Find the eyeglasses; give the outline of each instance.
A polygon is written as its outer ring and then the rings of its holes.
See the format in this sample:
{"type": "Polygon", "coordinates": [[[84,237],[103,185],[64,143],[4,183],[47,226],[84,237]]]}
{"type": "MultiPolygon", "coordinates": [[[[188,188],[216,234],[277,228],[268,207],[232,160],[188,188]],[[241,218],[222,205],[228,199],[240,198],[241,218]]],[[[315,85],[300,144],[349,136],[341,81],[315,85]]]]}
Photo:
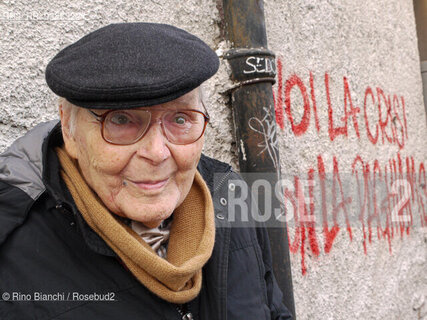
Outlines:
{"type": "Polygon", "coordinates": [[[129,145],[135,143],[140,140],[149,129],[153,122],[159,122],[164,136],[170,142],[177,145],[183,145],[190,144],[200,139],[204,132],[209,121],[209,116],[202,111],[191,109],[174,109],[168,110],[162,109],[150,108],[148,109],[139,109],[111,110],[101,115],[96,114],[94,111],[88,110],[101,124],[101,135],[106,142],[117,145],[129,145]],[[152,121],[152,112],[160,112],[161,116],[157,120],[152,121]]]}

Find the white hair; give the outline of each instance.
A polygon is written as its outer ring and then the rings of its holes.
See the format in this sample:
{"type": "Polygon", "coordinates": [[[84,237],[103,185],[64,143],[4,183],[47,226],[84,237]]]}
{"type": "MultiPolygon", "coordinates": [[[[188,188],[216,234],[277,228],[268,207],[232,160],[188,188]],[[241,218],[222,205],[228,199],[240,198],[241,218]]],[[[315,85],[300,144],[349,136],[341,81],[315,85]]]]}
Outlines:
{"type": "Polygon", "coordinates": [[[76,122],[77,114],[79,110],[79,107],[69,102],[69,101],[62,97],[60,97],[59,100],[59,105],[62,105],[62,107],[64,111],[69,113],[69,132],[71,136],[74,136],[76,128],[76,122]]]}
{"type": "Polygon", "coordinates": [[[206,92],[203,84],[198,87],[199,102],[201,105],[201,106],[203,109],[207,114],[209,117],[207,107],[206,95],[206,92]]]}
{"type": "Polygon", "coordinates": [[[198,88],[199,98],[200,102],[204,105],[206,105],[206,97],[205,90],[203,86],[204,85],[200,85],[198,88]]]}

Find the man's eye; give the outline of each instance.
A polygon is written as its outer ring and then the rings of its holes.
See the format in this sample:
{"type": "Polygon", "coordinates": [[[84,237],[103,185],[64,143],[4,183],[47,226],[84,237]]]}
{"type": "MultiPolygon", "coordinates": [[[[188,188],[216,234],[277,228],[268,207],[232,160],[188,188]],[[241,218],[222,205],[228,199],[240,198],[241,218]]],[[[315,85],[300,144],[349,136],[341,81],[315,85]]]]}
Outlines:
{"type": "Polygon", "coordinates": [[[183,125],[187,122],[185,117],[181,116],[176,116],[174,119],[174,121],[176,124],[183,125]]]}
{"type": "Polygon", "coordinates": [[[130,118],[125,114],[115,114],[111,116],[110,121],[111,122],[114,124],[121,125],[127,124],[131,122],[130,118]]]}

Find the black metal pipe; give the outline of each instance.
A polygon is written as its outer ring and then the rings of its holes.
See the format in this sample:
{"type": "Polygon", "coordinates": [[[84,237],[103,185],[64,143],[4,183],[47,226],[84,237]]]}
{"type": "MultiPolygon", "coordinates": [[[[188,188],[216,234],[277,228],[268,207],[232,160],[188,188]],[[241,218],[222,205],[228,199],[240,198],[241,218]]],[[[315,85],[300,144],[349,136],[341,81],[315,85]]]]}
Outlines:
{"type": "MultiPolygon", "coordinates": [[[[262,173],[269,178],[271,185],[274,186],[280,178],[280,161],[277,141],[273,94],[272,89],[276,73],[274,54],[267,49],[267,39],[264,15],[263,0],[223,0],[223,9],[226,38],[230,42],[231,50],[226,53],[225,57],[229,62],[232,72],[231,79],[237,84],[231,92],[231,97],[237,144],[239,151],[239,157],[240,171],[250,173],[262,173]]],[[[272,214],[267,223],[272,253],[274,274],[284,295],[284,303],[295,318],[295,310],[290,259],[286,223],[278,221],[272,214]]],[[[272,208],[281,208],[280,200],[271,196],[272,208]]],[[[262,194],[258,199],[259,208],[264,208],[265,195],[262,194]]]]}

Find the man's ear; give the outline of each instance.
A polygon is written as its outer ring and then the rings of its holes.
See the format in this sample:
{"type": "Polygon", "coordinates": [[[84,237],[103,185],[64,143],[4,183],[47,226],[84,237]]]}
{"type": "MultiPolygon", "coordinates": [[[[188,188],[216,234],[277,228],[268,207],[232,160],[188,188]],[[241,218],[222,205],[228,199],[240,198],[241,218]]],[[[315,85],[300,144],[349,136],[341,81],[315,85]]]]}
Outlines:
{"type": "Polygon", "coordinates": [[[62,104],[60,104],[59,107],[59,113],[61,122],[62,134],[66,151],[72,158],[77,159],[78,150],[76,141],[75,137],[75,133],[72,132],[70,128],[70,124],[71,108],[64,108],[62,104]]]}

